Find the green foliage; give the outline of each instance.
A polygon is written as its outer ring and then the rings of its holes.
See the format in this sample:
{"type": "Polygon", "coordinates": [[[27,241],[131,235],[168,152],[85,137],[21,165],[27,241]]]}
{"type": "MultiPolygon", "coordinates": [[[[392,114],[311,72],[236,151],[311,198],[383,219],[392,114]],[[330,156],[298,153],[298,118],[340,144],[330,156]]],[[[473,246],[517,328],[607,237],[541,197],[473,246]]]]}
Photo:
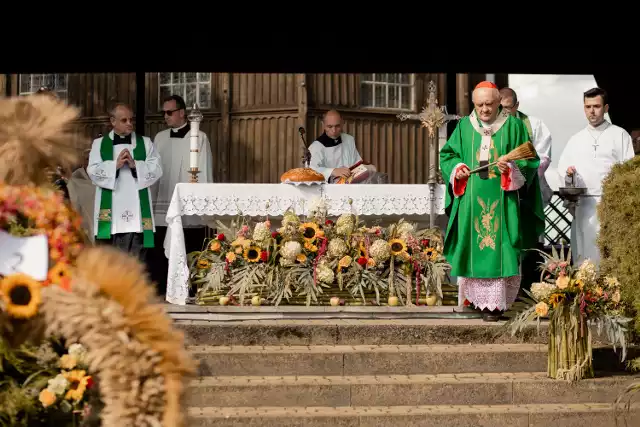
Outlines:
{"type": "Polygon", "coordinates": [[[603,182],[603,189],[601,201],[598,206],[598,215],[600,222],[600,230],[598,240],[601,257],[600,270],[602,274],[615,275],[621,283],[623,298],[635,308],[635,329],[640,332],[640,261],[640,244],[640,179],[640,155],[622,164],[615,165],[603,182]]]}

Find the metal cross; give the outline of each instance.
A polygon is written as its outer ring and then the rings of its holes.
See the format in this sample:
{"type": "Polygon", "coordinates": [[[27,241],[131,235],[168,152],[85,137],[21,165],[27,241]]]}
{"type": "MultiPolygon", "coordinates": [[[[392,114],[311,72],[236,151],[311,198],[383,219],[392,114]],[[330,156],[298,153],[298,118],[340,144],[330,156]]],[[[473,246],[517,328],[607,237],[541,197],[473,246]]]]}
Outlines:
{"type": "Polygon", "coordinates": [[[438,106],[438,102],[436,92],[436,85],[434,81],[430,81],[428,85],[428,94],[427,105],[420,114],[413,114],[401,113],[396,116],[398,118],[402,121],[409,120],[418,120],[422,122],[422,126],[427,128],[431,138],[435,137],[437,131],[440,127],[453,120],[458,120],[463,117],[456,114],[448,114],[446,106],[438,106]]]}

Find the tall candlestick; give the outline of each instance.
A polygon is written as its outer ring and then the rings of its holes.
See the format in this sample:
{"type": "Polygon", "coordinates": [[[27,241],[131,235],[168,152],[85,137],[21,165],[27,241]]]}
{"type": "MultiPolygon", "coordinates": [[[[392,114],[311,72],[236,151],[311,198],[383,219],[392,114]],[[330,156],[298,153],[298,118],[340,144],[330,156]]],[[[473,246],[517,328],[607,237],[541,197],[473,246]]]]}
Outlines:
{"type": "Polygon", "coordinates": [[[197,174],[199,173],[198,162],[199,150],[198,146],[199,140],[199,126],[203,116],[195,102],[188,117],[190,124],[190,166],[189,171],[192,175],[191,182],[194,183],[198,181],[197,174]]]}

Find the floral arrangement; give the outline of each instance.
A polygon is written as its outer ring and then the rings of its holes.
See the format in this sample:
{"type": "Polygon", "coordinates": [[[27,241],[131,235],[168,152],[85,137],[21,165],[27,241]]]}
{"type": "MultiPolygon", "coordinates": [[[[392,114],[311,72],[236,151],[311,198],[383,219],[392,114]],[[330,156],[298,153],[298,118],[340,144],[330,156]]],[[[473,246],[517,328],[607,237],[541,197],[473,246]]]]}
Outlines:
{"type": "Polygon", "coordinates": [[[224,305],[231,303],[244,304],[249,298],[254,306],[266,303],[277,305],[283,302],[302,301],[307,305],[328,302],[325,295],[330,296],[329,302],[334,305],[355,304],[383,304],[385,299],[387,305],[412,304],[414,295],[416,306],[427,299],[431,306],[441,302],[442,294],[441,286],[450,267],[442,255],[442,238],[438,230],[417,230],[414,224],[401,220],[387,227],[365,225],[355,214],[344,214],[334,220],[327,218],[326,208],[322,200],[315,200],[308,217],[302,219],[291,210],[286,211],[278,227],[267,218],[252,225],[241,215],[228,226],[217,220],[217,226],[220,233],[205,243],[205,250],[189,253],[191,279],[198,287],[197,302],[201,304],[218,303],[224,305]]]}
{"type": "Polygon", "coordinates": [[[0,398],[4,404],[0,406],[0,426],[25,426],[38,425],[75,426],[100,425],[93,422],[91,401],[99,401],[99,396],[92,377],[87,375],[86,349],[78,343],[71,344],[67,350],[60,339],[50,339],[37,346],[23,345],[17,349],[11,349],[5,346],[0,346],[0,379],[0,398]]]}
{"type": "Polygon", "coordinates": [[[622,348],[622,359],[626,359],[628,324],[632,319],[625,316],[627,308],[623,302],[620,283],[616,277],[599,275],[596,266],[588,259],[577,267],[571,264],[571,251],[565,258],[564,249],[558,253],[553,247],[551,256],[541,251],[546,260],[541,265],[541,282],[531,284],[529,307],[516,315],[511,325],[514,333],[524,328],[533,319],[549,318],[549,334],[548,373],[550,377],[572,381],[594,376],[592,361],[592,326],[597,328],[599,335],[603,332],[611,343],[622,348]]]}

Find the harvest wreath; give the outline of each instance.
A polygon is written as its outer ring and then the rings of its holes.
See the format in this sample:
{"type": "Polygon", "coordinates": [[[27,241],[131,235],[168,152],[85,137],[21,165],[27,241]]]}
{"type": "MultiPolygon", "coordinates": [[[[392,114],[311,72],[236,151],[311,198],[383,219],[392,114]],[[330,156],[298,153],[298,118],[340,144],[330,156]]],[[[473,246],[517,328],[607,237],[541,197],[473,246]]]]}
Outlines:
{"type": "MultiPolygon", "coordinates": [[[[11,359],[21,366],[28,363],[16,355],[29,353],[28,349],[61,339],[66,345],[82,346],[85,369],[73,371],[68,362],[61,377],[87,387],[89,376],[99,385],[99,404],[78,409],[101,426],[183,426],[184,422],[180,403],[184,386],[184,377],[193,373],[193,365],[184,348],[182,335],[174,329],[161,304],[155,304],[155,294],[142,265],[135,259],[110,247],[83,247],[78,216],[55,190],[46,188],[46,172],[62,160],[74,163],[80,150],[71,125],[78,115],[78,110],[50,97],[31,96],[0,99],[0,269],[0,343],[3,350],[12,353],[11,359]]],[[[56,387],[50,384],[49,392],[33,389],[33,385],[46,369],[42,367],[34,377],[19,383],[0,372],[0,399],[10,392],[14,404],[0,408],[0,421],[15,425],[42,425],[60,418],[59,411],[79,402],[79,393],[67,393],[59,397],[67,405],[53,405],[56,387]],[[42,411],[38,413],[42,424],[37,424],[28,408],[40,397],[42,411]]]]}

